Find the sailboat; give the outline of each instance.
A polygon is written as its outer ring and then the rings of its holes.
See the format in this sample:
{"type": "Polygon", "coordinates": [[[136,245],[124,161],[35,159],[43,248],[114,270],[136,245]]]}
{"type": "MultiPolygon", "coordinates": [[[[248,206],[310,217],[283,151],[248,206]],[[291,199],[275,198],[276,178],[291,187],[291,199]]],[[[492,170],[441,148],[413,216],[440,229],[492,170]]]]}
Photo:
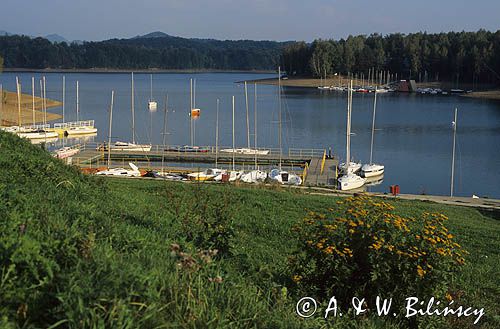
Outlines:
{"type": "Polygon", "coordinates": [[[282,170],[282,124],[281,101],[281,70],[278,66],[278,99],[279,109],[278,113],[279,119],[279,151],[280,149],[279,158],[279,169],[274,169],[270,171],[269,177],[273,180],[281,184],[298,185],[302,185],[302,179],[298,175],[282,170]]]}
{"type": "Polygon", "coordinates": [[[64,132],[65,136],[72,135],[80,135],[93,134],[97,133],[97,128],[94,127],[94,120],[82,121],[79,120],[79,115],[80,111],[79,106],[79,81],[76,81],[76,108],[77,122],[72,122],[66,123],[66,128],[64,132]]]}
{"type": "MultiPolygon", "coordinates": [[[[351,159],[350,156],[350,151],[349,153],[348,158],[346,162],[340,163],[339,167],[339,171],[344,174],[349,173],[357,173],[361,170],[362,164],[351,159]]],[[[351,83],[348,87],[348,107],[350,107],[352,113],[352,93],[354,90],[351,83]]],[[[352,135],[351,131],[351,127],[349,126],[349,143],[350,141],[350,136],[352,135]]],[[[349,115],[349,120],[350,120],[350,113],[349,115]]],[[[349,125],[350,125],[350,121],[349,121],[349,125]]]]}
{"type": "Polygon", "coordinates": [[[63,159],[74,156],[80,152],[80,149],[77,147],[63,147],[53,152],[53,157],[61,159],[63,159]]]}
{"type": "Polygon", "coordinates": [[[374,139],[375,121],[377,101],[377,92],[375,92],[373,109],[372,122],[371,141],[370,156],[370,160],[369,164],[364,164],[361,169],[362,174],[365,178],[379,176],[384,174],[384,169],[385,169],[384,165],[378,164],[373,163],[373,151],[374,139]]]}
{"type": "MultiPolygon", "coordinates": [[[[233,181],[239,180],[243,174],[243,171],[239,170],[236,170],[235,165],[235,156],[236,152],[232,152],[232,170],[230,170],[227,174],[229,175],[228,180],[228,181],[232,182],[233,181]]],[[[235,150],[235,98],[236,97],[232,96],[232,150],[235,150]]],[[[216,177],[215,180],[222,180],[222,173],[221,175],[216,177]]]]}
{"type": "Polygon", "coordinates": [[[112,176],[133,177],[139,177],[141,176],[141,172],[139,170],[137,166],[132,163],[128,163],[131,169],[117,168],[112,168],[105,170],[100,171],[95,174],[97,175],[112,176]]]}
{"type": "MultiPolygon", "coordinates": [[[[348,170],[343,172],[345,173],[338,179],[338,188],[341,190],[350,190],[362,187],[365,183],[366,179],[359,176],[348,170]]],[[[346,137],[346,159],[345,168],[350,168],[350,148],[351,126],[352,100],[353,85],[351,80],[348,92],[347,120],[346,137]]]]}
{"type": "MultiPolygon", "coordinates": [[[[149,152],[153,146],[145,144],[136,144],[135,137],[135,108],[134,85],[134,76],[132,71],[131,76],[131,90],[132,88],[131,97],[131,101],[132,123],[132,142],[117,141],[111,145],[111,150],[116,151],[136,151],[149,152]]],[[[104,145],[104,149],[108,149],[106,145],[104,145]]]]}
{"type": "MultiPolygon", "coordinates": [[[[121,168],[110,168],[111,162],[111,149],[107,148],[107,170],[102,170],[96,173],[96,175],[113,176],[137,177],[142,176],[137,166],[133,163],[129,163],[129,165],[132,170],[121,168]]],[[[109,121],[108,140],[108,144],[111,144],[112,130],[113,109],[114,101],[114,89],[111,94],[111,102],[109,114],[109,121]]]]}
{"type": "MultiPolygon", "coordinates": [[[[200,172],[196,172],[188,174],[188,179],[195,181],[204,181],[211,180],[222,181],[222,175],[227,175],[227,170],[217,168],[218,167],[218,128],[219,106],[219,99],[217,99],[216,116],[216,145],[215,164],[215,168],[210,168],[200,172]]],[[[192,109],[192,92],[190,101],[192,109]]],[[[191,91],[192,89],[192,81],[191,83],[191,91]]],[[[190,147],[195,149],[195,146],[190,147]]],[[[192,124],[192,118],[190,118],[191,122],[192,124]]],[[[190,136],[193,137],[193,135],[190,136]]]]}
{"type": "MultiPolygon", "coordinates": [[[[44,123],[43,125],[34,125],[30,127],[23,127],[21,124],[21,85],[18,78],[16,77],[17,94],[18,112],[18,126],[12,129],[19,137],[38,141],[41,143],[48,139],[52,140],[57,139],[58,135],[56,132],[48,131],[48,125],[44,123]]],[[[45,114],[46,110],[45,81],[45,76],[43,79],[43,108],[45,114]]],[[[34,89],[33,91],[33,99],[34,97],[34,89]]]]}
{"type": "MultiPolygon", "coordinates": [[[[258,169],[257,153],[255,153],[255,168],[251,172],[245,173],[241,176],[240,180],[246,183],[255,183],[264,182],[267,177],[267,173],[258,169]]],[[[254,84],[254,145],[256,151],[257,149],[257,84],[254,84]]]]}
{"type": "Polygon", "coordinates": [[[245,92],[246,115],[247,137],[247,147],[245,148],[234,148],[236,147],[230,148],[222,149],[219,151],[226,153],[232,153],[248,155],[266,155],[270,153],[270,150],[263,149],[259,151],[256,147],[252,149],[250,146],[250,136],[249,121],[248,98],[247,87],[247,83],[245,80],[244,84],[245,92]]]}

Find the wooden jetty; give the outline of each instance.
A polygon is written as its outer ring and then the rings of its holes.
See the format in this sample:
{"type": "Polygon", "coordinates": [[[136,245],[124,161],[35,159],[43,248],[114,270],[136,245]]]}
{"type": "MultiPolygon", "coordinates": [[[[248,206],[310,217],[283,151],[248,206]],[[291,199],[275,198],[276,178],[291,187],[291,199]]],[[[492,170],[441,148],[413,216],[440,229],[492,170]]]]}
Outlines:
{"type": "MultiPolygon", "coordinates": [[[[110,157],[112,167],[127,167],[129,162],[136,162],[142,170],[156,170],[161,169],[161,163],[165,163],[165,169],[177,172],[192,172],[202,167],[207,167],[215,163],[216,155],[218,164],[227,167],[231,165],[233,160],[233,154],[225,152],[215,152],[215,147],[208,146],[204,148],[206,152],[195,152],[163,151],[163,147],[159,145],[153,145],[150,151],[125,151],[111,150],[110,157]]],[[[282,167],[301,175],[306,185],[317,186],[335,186],[337,159],[326,157],[326,151],[322,149],[299,149],[292,148],[282,153],[281,160],[282,167]]],[[[80,153],[73,157],[72,164],[84,168],[97,168],[106,166],[108,153],[100,148],[97,143],[80,144],[80,153]]],[[[257,160],[258,167],[266,169],[279,166],[280,154],[278,149],[264,148],[270,151],[268,155],[258,155],[257,160]]],[[[253,169],[255,165],[255,154],[234,154],[235,165],[239,168],[253,169]]]]}

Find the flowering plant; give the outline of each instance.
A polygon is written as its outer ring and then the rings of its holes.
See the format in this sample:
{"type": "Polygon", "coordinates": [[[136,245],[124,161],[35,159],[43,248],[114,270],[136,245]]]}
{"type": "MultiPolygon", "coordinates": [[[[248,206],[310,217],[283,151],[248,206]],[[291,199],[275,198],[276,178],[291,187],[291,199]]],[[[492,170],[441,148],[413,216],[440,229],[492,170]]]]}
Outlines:
{"type": "Polygon", "coordinates": [[[293,227],[300,241],[301,248],[289,260],[292,279],[299,290],[324,298],[335,295],[338,299],[346,301],[355,296],[373,299],[377,296],[393,297],[404,296],[445,296],[448,282],[458,266],[464,264],[464,252],[445,225],[447,218],[444,214],[424,213],[418,218],[406,218],[397,214],[393,205],[380,200],[363,196],[355,196],[339,202],[340,217],[334,215],[335,210],[331,209],[325,214],[310,212],[300,223],[293,227]]]}

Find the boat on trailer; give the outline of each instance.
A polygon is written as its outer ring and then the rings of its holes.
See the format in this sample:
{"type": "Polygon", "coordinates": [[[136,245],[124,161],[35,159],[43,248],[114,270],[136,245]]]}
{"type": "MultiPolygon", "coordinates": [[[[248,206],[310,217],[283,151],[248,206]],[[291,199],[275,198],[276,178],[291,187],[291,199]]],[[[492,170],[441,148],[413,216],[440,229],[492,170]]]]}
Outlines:
{"type": "Polygon", "coordinates": [[[130,166],[132,170],[121,168],[113,168],[97,172],[96,175],[112,176],[131,177],[139,177],[141,176],[141,172],[139,170],[137,166],[132,163],[129,163],[129,167],[130,166]]]}
{"type": "Polygon", "coordinates": [[[216,177],[223,174],[224,173],[226,173],[226,170],[214,168],[210,168],[205,170],[204,171],[191,173],[187,175],[189,180],[194,181],[207,181],[212,180],[216,177]]]}

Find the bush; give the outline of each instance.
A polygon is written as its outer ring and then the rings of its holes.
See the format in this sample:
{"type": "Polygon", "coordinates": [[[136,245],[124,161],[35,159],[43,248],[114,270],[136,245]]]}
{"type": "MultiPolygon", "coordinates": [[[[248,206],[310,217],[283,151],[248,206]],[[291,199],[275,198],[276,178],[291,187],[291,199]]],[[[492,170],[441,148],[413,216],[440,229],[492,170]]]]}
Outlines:
{"type": "Polygon", "coordinates": [[[362,196],[347,198],[345,202],[339,202],[341,209],[341,216],[334,216],[332,209],[326,214],[310,212],[303,222],[293,228],[300,240],[301,249],[289,259],[292,278],[299,290],[309,295],[313,294],[320,298],[328,298],[334,295],[340,301],[349,303],[352,297],[357,296],[372,301],[379,295],[383,298],[396,297],[416,296],[427,297],[433,296],[442,297],[446,295],[447,284],[459,265],[464,264],[463,251],[445,227],[446,215],[425,213],[418,219],[400,217],[395,212],[393,206],[385,202],[362,196]]]}
{"type": "Polygon", "coordinates": [[[232,198],[230,194],[224,193],[220,195],[209,194],[200,187],[188,194],[180,194],[168,193],[168,196],[174,206],[175,215],[181,222],[181,229],[188,242],[192,242],[197,249],[213,249],[217,250],[217,255],[223,257],[231,255],[231,242],[235,234],[233,222],[234,214],[237,210],[238,201],[232,198]]]}

